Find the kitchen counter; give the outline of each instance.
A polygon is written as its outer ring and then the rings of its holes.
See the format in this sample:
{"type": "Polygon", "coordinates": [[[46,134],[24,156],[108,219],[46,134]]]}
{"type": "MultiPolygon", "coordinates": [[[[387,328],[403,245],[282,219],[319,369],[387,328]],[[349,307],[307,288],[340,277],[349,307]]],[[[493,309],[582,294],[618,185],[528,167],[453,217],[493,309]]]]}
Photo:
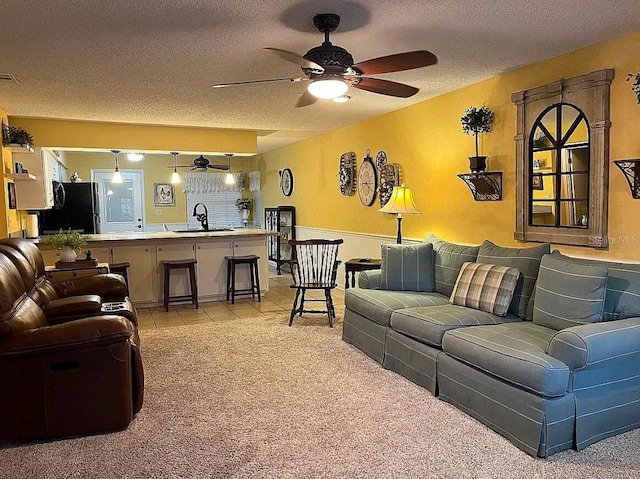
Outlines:
{"type": "MultiPolygon", "coordinates": [[[[91,250],[92,257],[109,264],[127,262],[131,265],[128,271],[129,283],[129,296],[136,305],[149,306],[162,304],[164,278],[162,260],[174,260],[197,259],[198,296],[200,301],[225,299],[226,295],[226,265],[225,256],[236,256],[252,254],[259,256],[259,272],[261,291],[268,291],[269,287],[267,244],[266,237],[279,233],[260,229],[248,229],[240,228],[236,230],[213,231],[114,233],[89,235],[88,243],[81,251],[91,250]]],[[[187,269],[174,271],[171,278],[171,296],[180,296],[188,294],[187,269]]],[[[33,240],[41,249],[46,265],[53,265],[61,253],[47,245],[43,239],[33,240]]],[[[236,280],[236,288],[247,289],[250,279],[248,269],[241,268],[238,272],[236,280]]]]}

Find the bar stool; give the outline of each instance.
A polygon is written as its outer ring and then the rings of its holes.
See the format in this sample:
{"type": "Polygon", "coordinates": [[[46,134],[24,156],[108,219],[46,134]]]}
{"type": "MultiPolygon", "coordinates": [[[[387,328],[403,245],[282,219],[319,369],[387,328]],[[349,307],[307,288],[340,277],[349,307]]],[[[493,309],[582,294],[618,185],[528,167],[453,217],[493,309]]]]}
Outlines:
{"type": "Polygon", "coordinates": [[[128,269],[130,266],[130,262],[124,262],[120,263],[114,263],[109,265],[109,272],[121,275],[124,279],[127,286],[127,290],[129,289],[128,280],[128,269]]]}
{"type": "Polygon", "coordinates": [[[196,275],[196,268],[197,260],[193,259],[187,259],[185,260],[162,260],[161,263],[163,267],[164,279],[164,307],[167,312],[169,309],[169,303],[190,299],[195,308],[198,309],[198,295],[196,275]],[[191,295],[170,296],[170,273],[172,269],[185,269],[185,268],[189,270],[190,285],[191,295]]]}
{"type": "Polygon", "coordinates": [[[231,295],[231,304],[235,304],[235,296],[240,295],[251,294],[254,299],[257,293],[258,302],[261,302],[258,266],[258,261],[260,257],[256,255],[246,255],[242,256],[225,256],[227,263],[227,273],[226,300],[228,301],[231,295]],[[235,285],[236,265],[240,264],[248,264],[250,269],[251,288],[246,289],[236,289],[235,285]]]}

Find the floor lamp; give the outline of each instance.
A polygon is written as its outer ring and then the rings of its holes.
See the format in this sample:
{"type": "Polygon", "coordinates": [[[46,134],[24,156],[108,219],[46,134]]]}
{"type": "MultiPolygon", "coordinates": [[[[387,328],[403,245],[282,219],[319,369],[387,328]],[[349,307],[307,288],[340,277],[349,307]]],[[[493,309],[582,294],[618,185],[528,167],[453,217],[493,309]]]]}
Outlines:
{"type": "Polygon", "coordinates": [[[403,185],[394,187],[389,200],[384,207],[378,210],[378,211],[397,215],[397,220],[398,224],[397,229],[397,243],[402,244],[401,228],[402,214],[420,214],[414,202],[411,189],[403,185]]]}

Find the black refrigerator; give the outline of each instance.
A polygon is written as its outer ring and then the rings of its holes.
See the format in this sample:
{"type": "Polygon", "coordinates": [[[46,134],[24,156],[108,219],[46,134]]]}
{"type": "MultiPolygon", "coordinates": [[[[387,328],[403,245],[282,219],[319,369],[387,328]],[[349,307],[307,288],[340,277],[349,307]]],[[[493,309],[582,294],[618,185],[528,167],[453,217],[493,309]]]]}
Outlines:
{"type": "Polygon", "coordinates": [[[47,235],[54,234],[62,230],[72,229],[84,234],[94,234],[100,232],[98,183],[90,182],[63,182],[57,188],[57,199],[52,209],[39,211],[39,235],[47,235]]]}

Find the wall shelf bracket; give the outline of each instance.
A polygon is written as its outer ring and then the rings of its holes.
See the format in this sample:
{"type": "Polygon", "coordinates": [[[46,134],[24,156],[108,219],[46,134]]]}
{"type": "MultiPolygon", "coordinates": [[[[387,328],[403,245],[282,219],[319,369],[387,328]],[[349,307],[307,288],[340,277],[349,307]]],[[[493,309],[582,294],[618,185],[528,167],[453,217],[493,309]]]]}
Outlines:
{"type": "Polygon", "coordinates": [[[625,160],[615,160],[614,163],[623,173],[630,187],[632,197],[635,199],[640,199],[640,159],[627,159],[625,160]]]}
{"type": "Polygon", "coordinates": [[[502,201],[502,172],[482,172],[480,173],[473,173],[457,174],[467,185],[473,194],[475,201],[502,201]]]}

